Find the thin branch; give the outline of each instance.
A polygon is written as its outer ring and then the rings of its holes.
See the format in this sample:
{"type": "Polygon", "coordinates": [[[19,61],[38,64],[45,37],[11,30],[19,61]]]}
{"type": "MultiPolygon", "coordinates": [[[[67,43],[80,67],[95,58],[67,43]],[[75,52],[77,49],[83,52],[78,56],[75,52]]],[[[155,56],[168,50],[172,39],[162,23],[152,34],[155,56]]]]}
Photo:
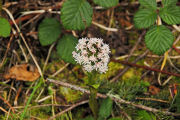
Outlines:
{"type": "Polygon", "coordinates": [[[6,12],[9,16],[13,22],[22,39],[25,45],[33,60],[35,64],[38,69],[39,72],[42,77],[43,77],[42,71],[36,59],[32,53],[25,39],[18,26],[15,21],[13,16],[8,9],[7,9],[3,7],[2,9],[6,11],[6,12]]]}
{"type": "Polygon", "coordinates": [[[11,43],[14,37],[14,36],[13,34],[10,38],[10,39],[8,43],[7,48],[5,52],[4,56],[1,63],[0,64],[0,69],[2,67],[7,56],[7,54],[10,48],[11,43]]]}
{"type": "Polygon", "coordinates": [[[4,103],[6,103],[10,108],[10,110],[11,108],[14,114],[15,112],[15,110],[14,109],[9,102],[2,97],[0,95],[0,99],[4,101],[4,103]]]}
{"type": "Polygon", "coordinates": [[[54,43],[50,46],[46,60],[43,67],[43,72],[44,72],[48,62],[51,52],[54,47],[56,43],[54,43]]]}
{"type": "MultiPolygon", "coordinates": [[[[127,101],[115,96],[108,94],[110,95],[106,95],[99,93],[97,93],[97,97],[101,98],[105,98],[110,97],[113,101],[118,102],[122,104],[126,104],[129,105],[142,109],[152,112],[156,112],[154,113],[160,112],[167,115],[178,116],[180,116],[180,114],[172,113],[173,112],[164,111],[157,109],[145,106],[140,104],[136,104],[133,102],[127,101]]],[[[79,91],[83,93],[90,94],[90,91],[75,85],[73,85],[69,83],[64,82],[51,79],[48,78],[47,81],[53,83],[57,85],[62,85],[60,86],[66,87],[79,91]]],[[[86,102],[88,102],[87,100],[86,102]]]]}
{"type": "Polygon", "coordinates": [[[90,101],[88,100],[84,100],[86,101],[82,101],[73,105],[70,107],[62,111],[54,116],[51,117],[47,120],[52,120],[61,115],[73,109],[74,109],[74,108],[87,103],[90,101]]]}
{"type": "Polygon", "coordinates": [[[142,34],[141,34],[133,48],[131,50],[126,60],[128,61],[129,59],[132,55],[139,44],[142,40],[143,36],[145,35],[146,31],[143,31],[142,34]]]}
{"type": "Polygon", "coordinates": [[[117,32],[119,30],[116,28],[110,28],[100,24],[96,22],[92,21],[92,25],[93,24],[103,29],[108,31],[117,32]]]}
{"type": "Polygon", "coordinates": [[[69,64],[68,62],[67,64],[54,73],[51,77],[54,77],[65,69],[69,64]]]}
{"type": "Polygon", "coordinates": [[[132,63],[124,61],[116,60],[111,60],[111,61],[120,63],[131,66],[139,68],[143,68],[144,69],[153,71],[158,72],[164,74],[170,75],[178,77],[180,77],[180,74],[176,73],[174,73],[166,71],[153,68],[146,66],[144,66],[132,63]]]}
{"type": "MultiPolygon", "coordinates": [[[[131,67],[129,66],[126,67],[121,71],[111,80],[110,81],[110,82],[114,82],[118,80],[120,76],[121,76],[131,67]]],[[[134,64],[145,56],[149,51],[150,50],[146,50],[143,54],[137,57],[132,63],[134,64]]]]}

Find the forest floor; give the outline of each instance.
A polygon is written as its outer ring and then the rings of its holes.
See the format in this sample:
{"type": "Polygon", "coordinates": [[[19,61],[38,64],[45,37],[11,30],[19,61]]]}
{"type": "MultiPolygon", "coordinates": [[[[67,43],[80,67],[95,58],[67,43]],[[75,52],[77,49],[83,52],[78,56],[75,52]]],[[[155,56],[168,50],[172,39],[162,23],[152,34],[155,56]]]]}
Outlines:
{"type": "MultiPolygon", "coordinates": [[[[38,36],[38,26],[44,18],[54,18],[61,22],[59,12],[64,1],[56,0],[5,0],[3,7],[7,9],[15,20],[9,17],[7,11],[2,11],[2,16],[7,18],[12,27],[12,31],[10,37],[4,38],[0,38],[0,120],[19,120],[23,115],[24,119],[31,120],[44,120],[48,119],[65,120],[94,120],[90,117],[94,115],[93,114],[88,104],[89,96],[90,92],[86,83],[87,76],[80,65],[75,65],[64,62],[57,54],[55,47],[57,43],[47,46],[42,46],[39,41],[38,36]],[[34,58],[43,73],[43,77],[38,72],[34,58]],[[41,78],[43,83],[39,85],[41,78]],[[16,24],[20,30],[19,34],[16,24]],[[47,11],[50,9],[56,12],[47,11]],[[24,38],[27,44],[25,45],[24,38]]],[[[102,38],[106,44],[109,44],[111,51],[108,73],[99,75],[101,83],[98,89],[97,100],[100,108],[109,109],[105,104],[108,96],[113,101],[111,114],[105,119],[114,120],[180,120],[180,78],[180,43],[176,43],[168,53],[167,63],[163,63],[164,57],[156,55],[149,51],[144,42],[144,38],[146,31],[145,29],[139,30],[133,27],[133,17],[140,4],[135,0],[121,0],[117,6],[108,9],[104,9],[92,3],[92,1],[88,0],[93,8],[93,21],[91,26],[82,31],[72,31],[63,29],[62,34],[72,34],[78,38],[87,37],[91,37],[102,38]]],[[[171,26],[168,26],[175,36],[176,40],[180,39],[179,32],[171,26]]]]}

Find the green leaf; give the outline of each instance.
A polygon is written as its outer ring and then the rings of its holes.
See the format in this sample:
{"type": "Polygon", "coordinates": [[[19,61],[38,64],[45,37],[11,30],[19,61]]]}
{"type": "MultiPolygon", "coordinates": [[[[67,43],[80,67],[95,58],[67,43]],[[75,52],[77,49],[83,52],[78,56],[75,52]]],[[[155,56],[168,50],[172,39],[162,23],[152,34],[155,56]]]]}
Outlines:
{"type": "Polygon", "coordinates": [[[63,26],[67,29],[72,30],[80,30],[84,29],[89,26],[90,26],[92,21],[92,17],[93,11],[89,3],[85,0],[66,0],[63,5],[61,11],[61,18],[63,26]]]}
{"type": "Polygon", "coordinates": [[[158,26],[154,26],[151,28],[150,29],[146,34],[145,37],[145,42],[147,47],[154,53],[158,55],[162,55],[164,53],[170,48],[171,48],[172,45],[174,40],[174,37],[172,33],[169,29],[162,25],[158,26]]]}
{"type": "Polygon", "coordinates": [[[11,27],[8,21],[9,20],[4,19],[6,18],[0,17],[0,36],[4,37],[8,37],[9,36],[11,31],[11,27]]]}
{"type": "Polygon", "coordinates": [[[175,6],[177,2],[177,0],[162,0],[163,7],[166,7],[174,5],[175,6]]]}
{"type": "Polygon", "coordinates": [[[137,119],[138,120],[156,120],[156,117],[152,114],[150,114],[144,110],[140,110],[139,112],[138,110],[137,116],[138,114],[137,119]]]}
{"type": "Polygon", "coordinates": [[[168,6],[170,7],[161,8],[160,10],[160,14],[159,12],[161,19],[162,17],[162,20],[168,24],[179,24],[180,22],[180,7],[176,6],[171,7],[173,6],[168,6]]]}
{"type": "Polygon", "coordinates": [[[111,118],[107,120],[123,120],[123,118],[118,118],[120,117],[116,118],[111,118]]]}
{"type": "Polygon", "coordinates": [[[146,8],[152,9],[156,10],[157,9],[157,5],[156,0],[139,0],[140,5],[146,8]]]}
{"type": "Polygon", "coordinates": [[[74,64],[76,63],[72,55],[72,52],[75,51],[75,47],[78,42],[78,39],[71,35],[66,35],[64,36],[60,39],[56,48],[57,50],[58,55],[66,62],[68,62],[74,64]]]}
{"type": "Polygon", "coordinates": [[[41,44],[42,45],[44,46],[49,45],[56,41],[58,38],[61,32],[61,26],[60,22],[55,19],[51,18],[45,18],[40,24],[38,30],[39,39],[41,44]]]}
{"type": "Polygon", "coordinates": [[[97,93],[97,89],[96,89],[92,87],[90,87],[90,94],[89,103],[89,107],[90,107],[95,119],[99,118],[98,117],[98,103],[96,97],[97,93]]]}
{"type": "Polygon", "coordinates": [[[118,4],[119,0],[93,0],[95,4],[99,4],[97,5],[107,8],[115,6],[118,4]]]}
{"type": "Polygon", "coordinates": [[[140,29],[143,28],[147,28],[154,24],[157,18],[157,14],[156,11],[147,9],[141,9],[137,11],[134,17],[134,23],[135,27],[140,29]]]}
{"type": "Polygon", "coordinates": [[[100,107],[99,112],[99,117],[104,118],[105,119],[111,115],[112,108],[113,104],[113,101],[109,98],[105,98],[107,99],[103,99],[103,100],[100,107]]]}

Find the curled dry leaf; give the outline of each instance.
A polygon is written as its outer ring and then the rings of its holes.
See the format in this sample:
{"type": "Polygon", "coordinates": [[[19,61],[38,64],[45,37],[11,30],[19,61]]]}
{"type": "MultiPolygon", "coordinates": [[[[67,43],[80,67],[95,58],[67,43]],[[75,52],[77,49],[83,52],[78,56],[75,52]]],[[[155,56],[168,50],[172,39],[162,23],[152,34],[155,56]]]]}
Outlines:
{"type": "Polygon", "coordinates": [[[22,81],[33,81],[37,80],[40,76],[40,75],[37,68],[35,66],[27,64],[23,64],[19,65],[16,65],[10,68],[3,76],[5,79],[14,79],[22,81]]]}

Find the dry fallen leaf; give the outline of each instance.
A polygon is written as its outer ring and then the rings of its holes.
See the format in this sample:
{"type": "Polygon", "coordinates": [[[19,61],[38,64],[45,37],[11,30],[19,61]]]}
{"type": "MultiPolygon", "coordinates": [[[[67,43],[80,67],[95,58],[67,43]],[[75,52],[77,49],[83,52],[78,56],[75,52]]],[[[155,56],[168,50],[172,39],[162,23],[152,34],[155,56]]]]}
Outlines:
{"type": "Polygon", "coordinates": [[[35,66],[27,64],[22,64],[20,65],[16,65],[10,68],[7,73],[6,73],[2,76],[6,79],[14,79],[22,81],[34,81],[38,79],[40,75],[37,68],[35,66]]]}
{"type": "Polygon", "coordinates": [[[149,92],[153,95],[155,95],[159,93],[160,91],[160,89],[152,85],[150,86],[149,87],[149,92]]]}

